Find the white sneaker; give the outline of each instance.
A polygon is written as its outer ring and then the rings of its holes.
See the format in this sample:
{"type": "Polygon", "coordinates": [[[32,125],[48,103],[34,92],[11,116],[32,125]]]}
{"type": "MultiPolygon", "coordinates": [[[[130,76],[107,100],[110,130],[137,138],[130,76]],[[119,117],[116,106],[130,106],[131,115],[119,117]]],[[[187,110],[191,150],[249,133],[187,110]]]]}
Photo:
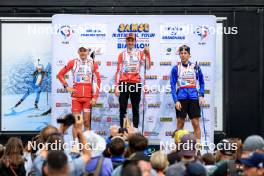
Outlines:
{"type": "Polygon", "coordinates": [[[72,147],[70,152],[73,153],[78,153],[76,154],[80,153],[79,148],[79,144],[78,139],[75,139],[74,142],[71,147],[72,147]]]}
{"type": "Polygon", "coordinates": [[[78,144],[74,144],[71,149],[71,153],[79,154],[80,152],[79,151],[78,144]]]}

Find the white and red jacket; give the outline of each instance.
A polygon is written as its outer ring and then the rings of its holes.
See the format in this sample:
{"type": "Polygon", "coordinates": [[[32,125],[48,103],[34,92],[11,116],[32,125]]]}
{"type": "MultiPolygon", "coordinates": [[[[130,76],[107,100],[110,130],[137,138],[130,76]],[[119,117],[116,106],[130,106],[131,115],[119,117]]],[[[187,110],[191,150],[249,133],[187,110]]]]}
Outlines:
{"type": "Polygon", "coordinates": [[[63,85],[63,86],[67,87],[68,85],[64,78],[64,76],[67,72],[71,70],[72,71],[73,81],[73,88],[76,89],[76,92],[72,93],[72,97],[79,98],[91,98],[97,99],[98,97],[101,81],[97,63],[93,62],[92,58],[88,58],[84,61],[83,62],[80,58],[76,58],[69,61],[65,67],[60,70],[57,76],[60,81],[63,85]],[[92,93],[92,81],[95,82],[97,83],[96,91],[94,92],[93,90],[93,96],[92,93]],[[93,76],[93,80],[92,80],[92,76],[93,76]]]}
{"type": "Polygon", "coordinates": [[[126,50],[120,53],[118,57],[117,72],[116,70],[115,81],[115,85],[117,85],[121,82],[135,83],[139,83],[141,82],[140,71],[141,66],[145,64],[145,58],[146,60],[146,68],[150,70],[151,62],[150,54],[145,55],[144,52],[136,49],[134,49],[131,51],[130,52],[126,50]]]}

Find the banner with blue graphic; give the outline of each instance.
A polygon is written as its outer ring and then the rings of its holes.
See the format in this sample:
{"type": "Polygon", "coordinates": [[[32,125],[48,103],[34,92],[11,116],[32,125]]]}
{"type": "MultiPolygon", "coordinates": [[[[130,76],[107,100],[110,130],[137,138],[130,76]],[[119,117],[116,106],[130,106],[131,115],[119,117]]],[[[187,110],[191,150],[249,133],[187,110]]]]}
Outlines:
{"type": "Polygon", "coordinates": [[[1,131],[39,131],[44,127],[50,123],[51,119],[51,68],[51,32],[45,32],[52,28],[50,24],[38,23],[2,23],[1,31],[2,33],[2,63],[1,67],[2,71],[2,92],[1,101],[2,99],[1,108],[1,131]]]}

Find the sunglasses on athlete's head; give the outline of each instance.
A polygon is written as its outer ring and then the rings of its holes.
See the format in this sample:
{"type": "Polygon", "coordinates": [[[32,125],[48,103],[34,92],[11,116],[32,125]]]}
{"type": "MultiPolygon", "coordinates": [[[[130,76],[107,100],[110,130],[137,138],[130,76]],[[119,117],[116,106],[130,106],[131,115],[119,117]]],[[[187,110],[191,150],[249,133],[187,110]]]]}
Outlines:
{"type": "Polygon", "coordinates": [[[189,53],[190,55],[190,47],[186,46],[188,45],[184,45],[179,48],[179,52],[185,51],[189,53]]]}

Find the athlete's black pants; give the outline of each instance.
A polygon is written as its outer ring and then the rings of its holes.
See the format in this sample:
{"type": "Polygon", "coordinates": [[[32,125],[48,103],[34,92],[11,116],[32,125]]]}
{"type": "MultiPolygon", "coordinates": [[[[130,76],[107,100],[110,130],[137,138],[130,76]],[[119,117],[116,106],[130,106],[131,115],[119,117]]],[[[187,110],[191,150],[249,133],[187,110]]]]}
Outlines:
{"type": "Polygon", "coordinates": [[[136,128],[138,128],[139,122],[139,106],[141,98],[141,90],[142,86],[141,83],[133,83],[121,82],[119,85],[120,96],[119,96],[120,114],[120,126],[123,127],[123,120],[127,112],[128,99],[130,98],[131,104],[132,104],[133,122],[133,126],[136,128]]]}

